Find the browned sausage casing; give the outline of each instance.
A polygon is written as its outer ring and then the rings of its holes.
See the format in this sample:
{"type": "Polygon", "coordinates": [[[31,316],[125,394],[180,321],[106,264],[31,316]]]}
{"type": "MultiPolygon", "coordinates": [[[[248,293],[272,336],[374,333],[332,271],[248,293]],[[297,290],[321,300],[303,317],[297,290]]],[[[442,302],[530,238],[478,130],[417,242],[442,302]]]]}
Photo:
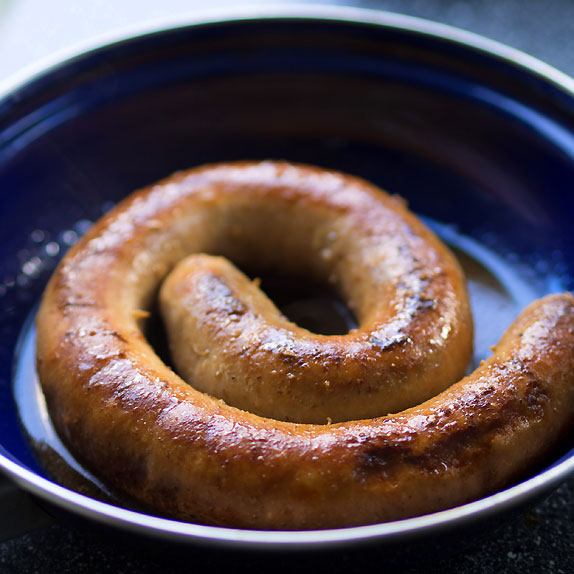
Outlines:
{"type": "Polygon", "coordinates": [[[574,380],[574,305],[571,295],[552,296],[532,305],[505,335],[492,358],[471,375],[441,393],[464,370],[471,344],[471,323],[463,278],[451,254],[399,202],[359,179],[308,167],[268,162],[209,166],[180,174],[133,196],[104,218],[65,258],[48,285],[38,317],[38,369],[54,425],[72,452],[109,484],[160,513],[186,520],[250,528],[292,529],[337,527],[391,520],[439,510],[471,500],[506,485],[530,467],[564,433],[572,414],[574,380]],[[178,290],[194,300],[213,292],[192,324],[189,346],[195,345],[190,384],[201,386],[200,374],[206,373],[210,392],[222,395],[234,407],[187,384],[159,359],[142,334],[141,318],[154,300],[162,280],[185,255],[202,252],[226,256],[242,265],[255,256],[259,268],[273,268],[279,260],[285,272],[333,282],[358,315],[359,328],[342,337],[322,337],[303,331],[280,316],[269,301],[254,301],[249,281],[218,258],[198,256],[201,269],[188,277],[185,261],[166,283],[161,297],[173,324],[186,322],[180,308],[169,303],[178,290]],[[256,387],[264,389],[269,398],[248,406],[266,416],[241,410],[256,387]],[[250,331],[249,312],[267,321],[263,334],[250,331]],[[263,356],[270,358],[278,375],[266,380],[263,356]],[[233,393],[227,384],[239,377],[249,391],[233,393]],[[328,419],[347,421],[328,425],[293,423],[286,420],[324,422],[328,419]],[[227,342],[209,350],[200,346],[209,338],[227,342]],[[438,393],[434,398],[392,415],[386,415],[438,393]],[[376,364],[376,376],[363,374],[365,364],[376,364]],[[303,359],[292,356],[297,344],[303,348],[303,359]],[[303,389],[306,376],[311,383],[307,401],[303,389]],[[202,288],[188,287],[198,277],[202,288]],[[330,398],[343,397],[343,407],[330,398]],[[278,399],[287,394],[286,408],[278,399]]]}

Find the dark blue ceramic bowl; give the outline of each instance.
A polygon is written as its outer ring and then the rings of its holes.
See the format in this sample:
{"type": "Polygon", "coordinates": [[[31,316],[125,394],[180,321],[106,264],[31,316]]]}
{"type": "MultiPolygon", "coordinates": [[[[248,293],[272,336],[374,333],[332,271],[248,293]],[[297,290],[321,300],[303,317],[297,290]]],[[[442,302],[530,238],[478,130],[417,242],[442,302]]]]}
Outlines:
{"type": "Polygon", "coordinates": [[[30,340],[21,338],[47,279],[64,250],[111,205],[135,189],[178,170],[206,162],[251,158],[280,158],[335,168],[365,177],[403,197],[458,251],[470,276],[478,330],[475,360],[479,360],[519,308],[540,294],[574,288],[574,82],[557,71],[519,52],[454,29],[402,16],[337,8],[297,9],[210,17],[107,40],[105,45],[82,50],[32,72],[2,88],[0,106],[0,467],[20,486],[52,504],[95,521],[171,540],[246,547],[303,548],[369,541],[392,543],[443,533],[514,509],[550,490],[574,470],[573,442],[550,456],[547,467],[511,488],[470,504],[428,516],[358,528],[311,532],[258,532],[185,524],[146,515],[84,496],[51,481],[25,436],[32,431],[20,422],[13,383],[31,372],[30,340]]]}

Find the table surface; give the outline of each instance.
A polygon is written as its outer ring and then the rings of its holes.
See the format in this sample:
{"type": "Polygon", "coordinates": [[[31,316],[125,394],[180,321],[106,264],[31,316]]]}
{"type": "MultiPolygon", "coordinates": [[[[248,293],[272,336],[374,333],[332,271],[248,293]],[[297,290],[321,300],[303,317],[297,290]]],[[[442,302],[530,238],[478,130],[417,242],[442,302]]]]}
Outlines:
{"type": "MultiPolygon", "coordinates": [[[[294,569],[337,572],[362,571],[375,564],[386,565],[390,570],[411,573],[516,573],[533,572],[565,573],[574,571],[574,478],[539,504],[468,544],[463,547],[453,542],[450,554],[444,555],[444,549],[417,559],[416,547],[409,561],[389,554],[388,549],[374,547],[356,552],[322,554],[303,557],[249,554],[240,557],[196,548],[167,549],[142,541],[134,544],[64,521],[54,521],[31,532],[0,543],[0,572],[15,573],[56,572],[60,573],[107,572],[128,573],[201,571],[233,567],[256,572],[263,571],[286,572],[294,569]]],[[[237,0],[212,0],[208,3],[195,0],[95,0],[81,3],[70,0],[0,0],[0,81],[51,54],[80,42],[139,23],[150,23],[162,18],[195,13],[207,6],[211,8],[245,4],[237,0]]],[[[460,27],[523,50],[574,77],[574,3],[569,0],[499,0],[495,2],[480,2],[449,0],[346,0],[314,2],[318,4],[336,4],[399,12],[460,27]]],[[[250,0],[250,5],[270,5],[265,1],[250,0]]],[[[301,0],[290,4],[307,4],[301,0]]]]}

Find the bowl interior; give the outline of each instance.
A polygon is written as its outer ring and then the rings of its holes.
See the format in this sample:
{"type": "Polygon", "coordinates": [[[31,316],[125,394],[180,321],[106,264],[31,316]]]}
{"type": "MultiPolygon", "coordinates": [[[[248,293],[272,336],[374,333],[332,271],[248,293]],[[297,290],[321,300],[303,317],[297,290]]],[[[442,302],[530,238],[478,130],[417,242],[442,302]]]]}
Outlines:
{"type": "MultiPolygon", "coordinates": [[[[574,111],[568,91],[511,62],[451,40],[391,26],[313,18],[263,18],[176,28],[123,41],[80,55],[37,76],[0,100],[0,435],[0,454],[43,477],[48,475],[30,447],[15,407],[12,383],[18,356],[18,338],[59,258],[98,217],[133,190],[178,170],[209,162],[239,159],[275,158],[320,165],[359,175],[404,198],[456,249],[473,278],[475,314],[483,315],[476,305],[487,304],[492,321],[480,321],[475,360],[479,360],[521,306],[546,293],[574,288],[574,247],[570,227],[574,206],[574,111]]],[[[570,444],[560,456],[571,456],[570,444]]]]}

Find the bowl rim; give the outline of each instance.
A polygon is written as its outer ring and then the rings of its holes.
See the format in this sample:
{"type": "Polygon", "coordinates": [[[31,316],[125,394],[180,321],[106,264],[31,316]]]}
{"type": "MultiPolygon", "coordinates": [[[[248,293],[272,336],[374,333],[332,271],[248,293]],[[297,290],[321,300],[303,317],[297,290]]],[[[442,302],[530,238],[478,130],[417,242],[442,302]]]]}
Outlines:
{"type": "MultiPolygon", "coordinates": [[[[431,532],[435,534],[516,508],[533,498],[544,494],[574,473],[574,455],[518,484],[489,496],[464,505],[427,515],[379,524],[326,530],[284,531],[269,531],[238,529],[181,522],[141,513],[96,500],[63,487],[21,466],[0,452],[0,470],[26,491],[62,509],[109,526],[122,528],[132,532],[170,541],[253,549],[306,549],[348,545],[372,541],[393,543],[431,532]]],[[[147,37],[195,27],[263,20],[293,20],[328,21],[393,29],[414,35],[427,37],[478,52],[520,69],[574,97],[574,79],[534,57],[496,41],[447,25],[415,17],[383,11],[332,5],[276,5],[263,6],[226,7],[185,14],[121,28],[95,37],[59,51],[29,66],[0,83],[0,101],[6,98],[18,99],[18,90],[39,78],[71,64],[76,60],[113,47],[139,41],[147,37]]]]}
{"type": "Polygon", "coordinates": [[[168,17],[157,18],[150,22],[137,23],[94,35],[88,39],[57,50],[0,81],[0,100],[42,76],[48,75],[56,69],[66,66],[75,60],[108,49],[117,44],[126,44],[146,37],[194,27],[254,20],[312,20],[359,24],[398,30],[460,46],[495,58],[531,73],[546,82],[550,81],[556,87],[574,96],[574,78],[533,56],[503,43],[464,29],[418,17],[388,11],[347,6],[314,4],[303,5],[278,3],[270,6],[248,5],[210,8],[168,17]]]}

